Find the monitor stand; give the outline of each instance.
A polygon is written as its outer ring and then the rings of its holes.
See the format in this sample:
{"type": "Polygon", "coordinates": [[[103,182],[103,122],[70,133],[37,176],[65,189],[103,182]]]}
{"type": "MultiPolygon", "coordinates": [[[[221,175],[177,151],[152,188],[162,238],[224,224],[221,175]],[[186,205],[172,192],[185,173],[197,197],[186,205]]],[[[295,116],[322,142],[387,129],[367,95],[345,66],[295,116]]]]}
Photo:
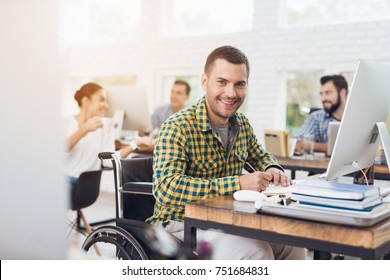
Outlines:
{"type": "MultiPolygon", "coordinates": [[[[384,151],[387,165],[390,172],[390,138],[387,127],[385,123],[386,122],[377,122],[374,127],[373,130],[369,144],[375,144],[378,139],[378,135],[382,145],[382,147],[384,151]]],[[[329,171],[325,172],[319,176],[319,179],[326,179],[327,177],[327,172],[329,171]]],[[[355,168],[360,169],[357,165],[355,168]]],[[[352,165],[357,163],[353,162],[352,165]]]]}
{"type": "Polygon", "coordinates": [[[376,124],[376,128],[377,130],[373,133],[376,134],[376,135],[377,136],[372,138],[377,138],[378,133],[379,134],[381,142],[382,142],[382,146],[384,150],[388,168],[390,172],[390,138],[386,124],[383,122],[377,122],[376,124]]]}

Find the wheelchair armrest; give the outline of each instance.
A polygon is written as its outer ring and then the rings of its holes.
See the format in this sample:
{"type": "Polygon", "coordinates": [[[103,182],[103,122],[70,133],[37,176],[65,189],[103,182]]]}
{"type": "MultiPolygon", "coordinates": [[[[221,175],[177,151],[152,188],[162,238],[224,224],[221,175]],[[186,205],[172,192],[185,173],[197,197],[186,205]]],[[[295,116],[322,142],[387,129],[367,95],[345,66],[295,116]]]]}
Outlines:
{"type": "Polygon", "coordinates": [[[98,156],[101,160],[112,159],[112,154],[115,154],[112,152],[102,152],[98,154],[98,156]]]}
{"type": "Polygon", "coordinates": [[[121,192],[121,193],[126,194],[139,194],[152,195],[152,189],[153,183],[151,182],[129,182],[124,184],[122,189],[121,192]]]}

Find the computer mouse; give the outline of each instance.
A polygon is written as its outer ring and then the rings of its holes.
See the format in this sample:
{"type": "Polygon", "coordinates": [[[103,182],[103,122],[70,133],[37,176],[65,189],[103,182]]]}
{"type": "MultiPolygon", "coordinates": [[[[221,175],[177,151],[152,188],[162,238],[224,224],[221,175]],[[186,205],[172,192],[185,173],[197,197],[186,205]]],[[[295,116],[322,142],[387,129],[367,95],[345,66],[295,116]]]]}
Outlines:
{"type": "Polygon", "coordinates": [[[233,195],[234,199],[238,201],[254,202],[257,201],[263,201],[267,199],[267,196],[264,194],[257,191],[247,190],[238,190],[240,191],[236,191],[233,195]]]}

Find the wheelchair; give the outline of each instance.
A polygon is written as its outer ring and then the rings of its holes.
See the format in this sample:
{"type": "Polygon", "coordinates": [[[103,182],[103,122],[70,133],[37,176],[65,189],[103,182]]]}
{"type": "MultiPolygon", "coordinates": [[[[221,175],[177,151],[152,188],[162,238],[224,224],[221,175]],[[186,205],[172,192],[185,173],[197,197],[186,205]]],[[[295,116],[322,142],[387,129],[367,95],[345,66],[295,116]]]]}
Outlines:
{"type": "Polygon", "coordinates": [[[183,258],[183,245],[181,241],[158,226],[146,223],[145,220],[153,214],[155,200],[152,194],[152,177],[153,173],[152,166],[153,161],[152,157],[146,158],[140,158],[120,159],[115,153],[105,152],[98,155],[101,160],[111,160],[114,170],[115,188],[116,214],[115,225],[108,225],[102,226],[92,231],[87,237],[82,246],[83,251],[97,258],[132,260],[167,259],[172,259],[183,258]],[[96,247],[99,248],[101,255],[96,252],[96,247]]]}

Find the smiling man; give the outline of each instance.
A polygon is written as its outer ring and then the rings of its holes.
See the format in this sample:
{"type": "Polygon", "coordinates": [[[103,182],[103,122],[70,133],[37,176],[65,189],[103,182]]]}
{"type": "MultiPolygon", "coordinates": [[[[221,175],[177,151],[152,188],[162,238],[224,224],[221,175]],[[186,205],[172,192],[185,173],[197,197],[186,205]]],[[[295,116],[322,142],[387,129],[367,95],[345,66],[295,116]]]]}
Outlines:
{"type": "Polygon", "coordinates": [[[298,140],[295,150],[298,152],[302,150],[303,146],[303,139],[305,135],[309,134],[314,136],[315,143],[314,144],[314,151],[327,153],[328,132],[327,134],[329,123],[332,121],[341,121],[345,108],[348,91],[348,85],[346,79],[341,75],[330,75],[328,76],[323,76],[320,80],[321,85],[320,90],[320,97],[323,105],[323,109],[311,113],[308,118],[295,136],[298,140]]]}
{"type": "MultiPolygon", "coordinates": [[[[154,214],[147,221],[152,223],[159,224],[180,239],[184,240],[184,226],[183,222],[185,206],[187,202],[227,195],[231,195],[238,189],[260,191],[265,189],[271,181],[286,186],[291,184],[291,180],[286,176],[274,157],[260,145],[247,118],[237,111],[246,97],[250,69],[247,57],[239,49],[229,46],[223,46],[212,51],[207,59],[201,81],[202,88],[205,92],[205,97],[200,99],[197,103],[171,117],[162,125],[154,153],[153,193],[156,199],[154,214]],[[258,171],[250,174],[242,175],[242,171],[245,167],[245,161],[258,171]]],[[[220,233],[213,244],[213,259],[304,259],[303,249],[220,233]]]]}

